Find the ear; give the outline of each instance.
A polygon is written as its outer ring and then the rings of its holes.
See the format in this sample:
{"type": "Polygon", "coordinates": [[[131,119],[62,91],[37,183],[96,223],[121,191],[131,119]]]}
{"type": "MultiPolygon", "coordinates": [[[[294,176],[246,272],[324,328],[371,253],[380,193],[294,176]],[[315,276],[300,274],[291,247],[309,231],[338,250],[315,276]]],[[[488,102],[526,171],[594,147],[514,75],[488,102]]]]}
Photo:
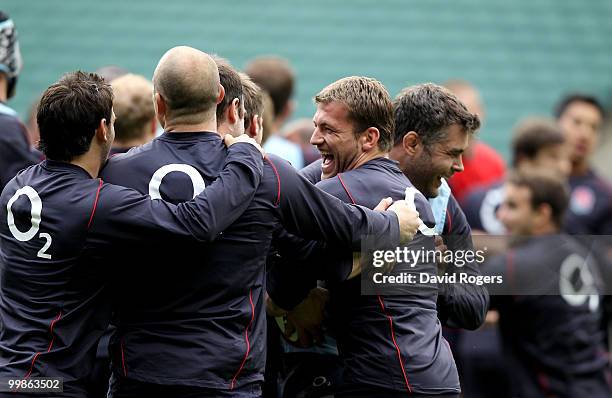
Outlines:
{"type": "Polygon", "coordinates": [[[249,124],[249,128],[245,132],[246,134],[252,138],[256,138],[258,130],[258,119],[259,119],[258,115],[253,115],[251,118],[251,123],[249,124]]]}
{"type": "Polygon", "coordinates": [[[219,83],[218,88],[219,86],[219,93],[216,102],[217,105],[222,102],[225,96],[225,91],[223,86],[219,83]]]}
{"type": "Polygon", "coordinates": [[[163,97],[159,93],[155,93],[154,96],[154,104],[157,120],[163,128],[165,128],[166,114],[167,110],[167,106],[163,97]]]}
{"type": "Polygon", "coordinates": [[[552,216],[552,209],[549,203],[543,203],[538,206],[535,212],[535,216],[534,223],[538,226],[544,226],[550,224],[548,223],[553,223],[552,216]]]}
{"type": "Polygon", "coordinates": [[[411,131],[406,133],[403,138],[402,145],[407,154],[414,156],[418,154],[423,148],[422,141],[419,135],[415,131],[411,131]]]}
{"type": "Polygon", "coordinates": [[[362,140],[362,147],[365,151],[369,151],[377,148],[380,137],[380,131],[375,127],[369,127],[363,134],[359,139],[362,140]]]}
{"type": "Polygon", "coordinates": [[[227,109],[227,120],[230,125],[233,125],[237,123],[240,119],[239,114],[239,110],[240,102],[238,98],[234,98],[229,105],[227,109]]]}
{"type": "Polygon", "coordinates": [[[258,144],[262,144],[264,128],[263,125],[263,117],[260,115],[254,115],[253,120],[253,125],[256,125],[256,134],[254,138],[258,144]]]}
{"type": "Polygon", "coordinates": [[[101,119],[97,127],[95,132],[95,136],[97,140],[104,143],[111,139],[108,126],[107,121],[104,117],[103,119],[101,119]]]}

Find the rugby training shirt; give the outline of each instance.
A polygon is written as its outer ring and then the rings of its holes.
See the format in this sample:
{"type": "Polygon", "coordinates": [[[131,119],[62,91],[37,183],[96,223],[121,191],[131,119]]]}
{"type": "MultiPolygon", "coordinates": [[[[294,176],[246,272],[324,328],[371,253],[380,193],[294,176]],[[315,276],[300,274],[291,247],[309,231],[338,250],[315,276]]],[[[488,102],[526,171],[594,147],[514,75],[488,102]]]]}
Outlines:
{"type": "MultiPolygon", "coordinates": [[[[230,149],[220,178],[193,201],[176,206],[159,200],[153,200],[131,189],[115,186],[93,178],[83,169],[69,163],[48,160],[22,171],[8,183],[0,197],[0,320],[0,377],[63,377],[65,394],[74,392],[71,387],[87,376],[94,360],[97,343],[109,322],[111,303],[107,286],[110,281],[121,277],[122,270],[109,259],[118,243],[135,243],[145,239],[152,245],[163,244],[169,237],[180,236],[184,239],[210,241],[239,216],[251,200],[260,181],[263,166],[260,151],[248,144],[235,144],[230,149]]],[[[152,266],[139,271],[158,272],[152,266]]]]}

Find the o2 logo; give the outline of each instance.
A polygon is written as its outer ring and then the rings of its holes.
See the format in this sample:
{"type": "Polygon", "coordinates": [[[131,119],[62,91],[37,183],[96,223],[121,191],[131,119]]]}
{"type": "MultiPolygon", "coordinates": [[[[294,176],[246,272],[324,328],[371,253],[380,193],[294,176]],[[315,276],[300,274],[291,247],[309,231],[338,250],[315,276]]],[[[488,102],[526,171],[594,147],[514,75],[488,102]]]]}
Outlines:
{"type": "Polygon", "coordinates": [[[561,295],[567,303],[573,306],[580,306],[588,302],[589,311],[594,312],[598,309],[600,300],[595,284],[594,278],[584,258],[576,254],[572,254],[565,259],[561,265],[560,270],[560,274],[559,287],[561,295]]]}
{"type": "Polygon", "coordinates": [[[155,199],[161,199],[160,188],[163,178],[171,172],[181,172],[187,175],[191,180],[193,187],[193,199],[205,189],[205,183],[202,177],[194,167],[186,164],[168,164],[158,169],[153,175],[149,184],[149,194],[152,200],[155,199]]]}
{"type": "MultiPolygon", "coordinates": [[[[18,241],[24,242],[29,241],[34,238],[39,230],[42,219],[41,220],[42,208],[42,201],[36,190],[29,186],[24,186],[24,187],[16,191],[7,204],[7,221],[10,232],[18,241]],[[30,224],[30,228],[24,232],[20,231],[15,224],[14,215],[12,210],[12,206],[17,199],[24,194],[29,200],[31,205],[30,224]]],[[[45,239],[45,243],[37,253],[37,257],[45,259],[50,259],[53,257],[46,252],[50,247],[52,243],[52,237],[47,233],[39,233],[38,238],[45,239]]]]}

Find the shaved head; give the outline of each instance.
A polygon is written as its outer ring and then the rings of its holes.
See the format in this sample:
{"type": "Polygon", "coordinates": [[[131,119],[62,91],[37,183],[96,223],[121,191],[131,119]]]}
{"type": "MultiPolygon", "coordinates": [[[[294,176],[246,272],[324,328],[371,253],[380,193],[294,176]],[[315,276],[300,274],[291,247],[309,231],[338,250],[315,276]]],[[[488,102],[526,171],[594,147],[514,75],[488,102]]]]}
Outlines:
{"type": "Polygon", "coordinates": [[[186,46],[179,46],[168,50],[161,58],[154,72],[153,83],[155,92],[162,96],[167,105],[169,117],[178,118],[186,122],[196,122],[204,118],[208,119],[215,113],[218,98],[220,93],[219,74],[217,66],[212,57],[202,51],[186,46]]]}

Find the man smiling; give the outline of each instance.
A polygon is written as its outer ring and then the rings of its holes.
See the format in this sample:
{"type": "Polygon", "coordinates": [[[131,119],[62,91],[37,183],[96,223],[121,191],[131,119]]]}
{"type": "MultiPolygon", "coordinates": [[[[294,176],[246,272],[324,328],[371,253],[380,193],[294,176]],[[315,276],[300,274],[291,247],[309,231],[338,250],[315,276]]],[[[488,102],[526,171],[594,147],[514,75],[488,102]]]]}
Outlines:
{"type": "MultiPolygon", "coordinates": [[[[431,395],[456,396],[460,390],[456,367],[449,348],[442,338],[436,305],[438,294],[438,288],[411,290],[411,294],[395,295],[361,295],[360,278],[346,280],[352,273],[343,261],[329,262],[330,256],[300,259],[307,264],[316,264],[325,258],[327,264],[313,279],[326,279],[331,295],[329,309],[331,326],[337,340],[339,354],[342,361],[342,380],[335,397],[387,397],[404,396],[409,393],[415,396],[431,395]]],[[[382,195],[395,199],[404,197],[406,187],[412,186],[396,162],[387,157],[393,145],[394,124],[393,105],[385,88],[378,81],[363,77],[347,77],[331,84],[322,90],[315,98],[317,110],[313,118],[315,129],[310,142],[323,154],[319,172],[322,179],[316,186],[347,202],[374,207],[382,195]]],[[[300,270],[308,271],[315,267],[298,267],[293,258],[277,266],[269,276],[268,292],[272,300],[282,308],[293,308],[311,288],[303,289],[314,276],[301,274],[300,270]]],[[[424,196],[418,193],[415,198],[415,205],[424,223],[430,226],[435,223],[431,209],[424,196]]],[[[434,237],[418,234],[410,244],[408,250],[434,249],[434,237]]],[[[436,274],[436,264],[419,262],[412,270],[404,264],[397,264],[395,272],[425,272],[436,274]]],[[[436,172],[441,177],[447,177],[460,157],[460,152],[436,172]]],[[[466,131],[477,127],[477,118],[462,108],[465,120],[457,118],[458,126],[462,120],[470,126],[466,131]]],[[[436,184],[428,184],[428,192],[435,196],[440,183],[439,179],[436,184]]],[[[318,164],[308,169],[312,181],[318,164]]],[[[280,253],[289,256],[295,253],[280,253]]]]}

